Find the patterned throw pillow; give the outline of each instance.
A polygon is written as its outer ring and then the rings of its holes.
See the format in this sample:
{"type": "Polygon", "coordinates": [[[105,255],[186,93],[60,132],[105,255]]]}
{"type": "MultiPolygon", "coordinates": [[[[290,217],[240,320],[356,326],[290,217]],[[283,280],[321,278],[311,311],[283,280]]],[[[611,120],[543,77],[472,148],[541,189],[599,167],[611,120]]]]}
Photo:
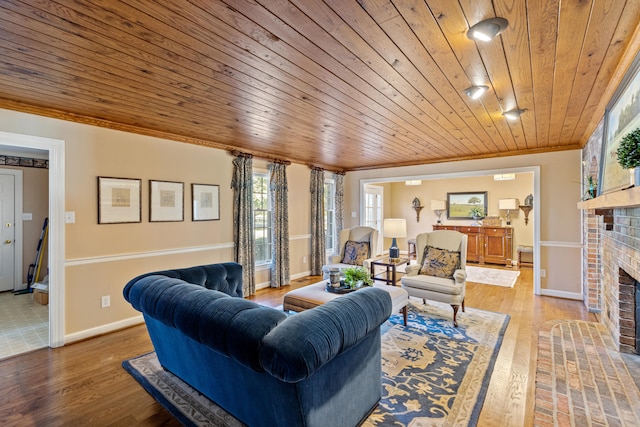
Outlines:
{"type": "Polygon", "coordinates": [[[421,268],[418,274],[447,278],[452,278],[455,271],[460,268],[460,253],[434,247],[427,245],[425,248],[421,268]]]}
{"type": "Polygon", "coordinates": [[[346,264],[362,266],[364,261],[369,257],[369,242],[358,242],[348,240],[345,245],[344,255],[342,263],[346,264]]]}

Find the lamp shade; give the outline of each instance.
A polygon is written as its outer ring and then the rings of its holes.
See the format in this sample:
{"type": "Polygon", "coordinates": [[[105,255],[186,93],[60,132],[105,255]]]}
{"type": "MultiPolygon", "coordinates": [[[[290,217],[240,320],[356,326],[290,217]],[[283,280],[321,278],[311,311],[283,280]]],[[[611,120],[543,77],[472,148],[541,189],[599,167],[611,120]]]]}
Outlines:
{"type": "Polygon", "coordinates": [[[518,208],[518,200],[516,199],[499,199],[499,209],[502,210],[517,210],[518,208]]]}
{"type": "Polygon", "coordinates": [[[383,228],[383,232],[385,237],[403,238],[407,236],[406,221],[405,219],[384,219],[383,228]]]}
{"type": "Polygon", "coordinates": [[[446,201],[442,200],[431,200],[431,210],[435,211],[438,210],[446,210],[446,201]]]}

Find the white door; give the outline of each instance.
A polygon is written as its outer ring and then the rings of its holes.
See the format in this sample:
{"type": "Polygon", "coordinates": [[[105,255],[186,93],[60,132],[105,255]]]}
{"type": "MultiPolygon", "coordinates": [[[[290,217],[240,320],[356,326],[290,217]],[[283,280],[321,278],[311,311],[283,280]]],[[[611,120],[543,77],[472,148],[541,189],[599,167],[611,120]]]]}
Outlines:
{"type": "Polygon", "coordinates": [[[382,254],[383,238],[382,228],[383,214],[383,187],[371,185],[364,185],[364,208],[363,223],[362,225],[374,228],[378,231],[378,242],[375,254],[377,255],[382,254]]]}
{"type": "Polygon", "coordinates": [[[15,276],[15,218],[15,177],[12,175],[0,174],[0,291],[14,290],[15,276]]]}

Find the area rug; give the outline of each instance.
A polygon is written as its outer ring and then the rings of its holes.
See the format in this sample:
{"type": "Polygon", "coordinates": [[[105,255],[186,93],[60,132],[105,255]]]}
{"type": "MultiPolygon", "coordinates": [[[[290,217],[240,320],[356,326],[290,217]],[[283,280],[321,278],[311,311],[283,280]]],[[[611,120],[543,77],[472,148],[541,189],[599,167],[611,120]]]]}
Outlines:
{"type": "MultiPolygon", "coordinates": [[[[377,408],[362,425],[369,426],[442,426],[446,425],[475,426],[509,319],[508,315],[469,308],[458,316],[459,328],[453,328],[451,306],[429,302],[425,304],[410,302],[408,327],[403,327],[401,315],[393,315],[382,327],[382,377],[383,396],[377,408]]],[[[240,422],[172,374],[163,370],[153,352],[123,362],[123,366],[144,388],[183,424],[189,426],[242,426],[240,422]]]]}
{"type": "Polygon", "coordinates": [[[515,284],[520,273],[520,271],[509,270],[490,268],[486,268],[470,266],[466,265],[467,278],[467,282],[471,282],[512,288],[515,284]]]}
{"type": "Polygon", "coordinates": [[[604,326],[598,323],[576,320],[557,320],[547,322],[539,333],[535,396],[534,426],[640,426],[640,391],[627,364],[633,364],[636,371],[640,364],[640,356],[629,355],[625,357],[616,349],[610,336],[604,326]]]}

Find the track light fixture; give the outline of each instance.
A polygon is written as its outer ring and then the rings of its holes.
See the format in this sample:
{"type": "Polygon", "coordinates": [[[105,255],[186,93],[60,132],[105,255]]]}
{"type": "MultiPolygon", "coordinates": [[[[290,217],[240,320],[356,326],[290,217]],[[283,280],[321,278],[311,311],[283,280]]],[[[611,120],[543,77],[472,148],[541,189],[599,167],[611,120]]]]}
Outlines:
{"type": "Polygon", "coordinates": [[[503,113],[503,116],[510,120],[516,120],[527,110],[521,109],[512,109],[514,110],[507,111],[503,113]]]}
{"type": "Polygon", "coordinates": [[[474,85],[464,90],[464,93],[472,99],[477,99],[481,97],[489,88],[488,86],[482,85],[474,85]]]}
{"type": "Polygon", "coordinates": [[[480,41],[489,41],[505,30],[508,26],[508,22],[505,18],[495,17],[478,22],[469,29],[467,33],[467,37],[473,40],[480,41]]]}

